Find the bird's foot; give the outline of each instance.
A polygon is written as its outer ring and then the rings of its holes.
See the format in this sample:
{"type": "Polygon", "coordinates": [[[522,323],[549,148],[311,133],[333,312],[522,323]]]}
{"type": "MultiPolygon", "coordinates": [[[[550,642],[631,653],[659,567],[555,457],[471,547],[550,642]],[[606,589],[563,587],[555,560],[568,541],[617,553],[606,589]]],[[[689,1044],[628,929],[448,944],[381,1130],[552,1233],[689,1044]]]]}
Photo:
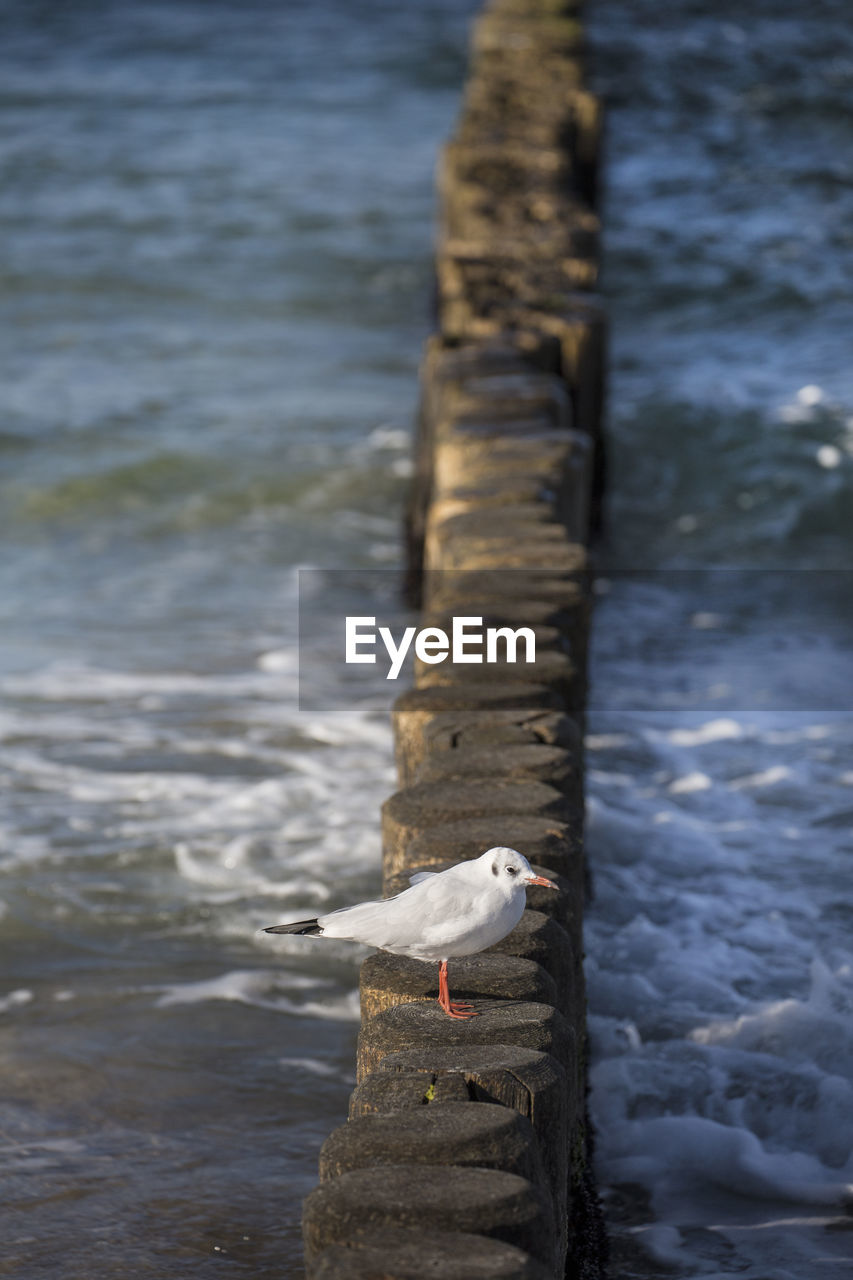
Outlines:
{"type": "Polygon", "coordinates": [[[448,1001],[447,1005],[439,1000],[440,1006],[449,1017],[460,1020],[468,1020],[479,1015],[470,1004],[463,1002],[448,1001]]]}

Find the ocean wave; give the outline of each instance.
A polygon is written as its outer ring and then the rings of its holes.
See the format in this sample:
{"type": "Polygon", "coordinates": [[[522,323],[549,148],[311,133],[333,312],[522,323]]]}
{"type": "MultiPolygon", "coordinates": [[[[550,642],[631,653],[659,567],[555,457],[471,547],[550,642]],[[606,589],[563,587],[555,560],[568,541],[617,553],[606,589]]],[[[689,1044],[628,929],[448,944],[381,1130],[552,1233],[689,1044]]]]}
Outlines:
{"type": "Polygon", "coordinates": [[[842,1227],[853,1205],[853,1039],[853,962],[846,948],[848,923],[838,899],[846,862],[847,825],[828,825],[819,840],[804,832],[803,823],[842,809],[840,764],[850,747],[851,720],[843,714],[821,720],[779,712],[725,717],[648,715],[592,721],[593,750],[599,769],[591,779],[589,854],[596,871],[596,899],[586,919],[587,974],[593,1051],[592,1096],[600,1175],[606,1185],[638,1184],[650,1195],[651,1213],[631,1231],[650,1256],[684,1274],[716,1275],[721,1247],[747,1275],[767,1275],[769,1226],[801,1274],[820,1275],[822,1265],[839,1265],[844,1250],[824,1245],[826,1227],[842,1227]],[[614,772],[629,780],[615,789],[606,782],[614,772]],[[702,777],[703,785],[672,785],[702,777]]]}
{"type": "Polygon", "coordinates": [[[220,1000],[234,1001],[286,1015],[327,1020],[357,1022],[359,1015],[358,991],[351,991],[342,995],[334,991],[325,997],[297,1001],[289,994],[296,990],[316,992],[334,984],[293,974],[284,975],[279,971],[233,970],[211,979],[172,984],[163,989],[157,1000],[157,1006],[162,1009],[220,1000]]]}

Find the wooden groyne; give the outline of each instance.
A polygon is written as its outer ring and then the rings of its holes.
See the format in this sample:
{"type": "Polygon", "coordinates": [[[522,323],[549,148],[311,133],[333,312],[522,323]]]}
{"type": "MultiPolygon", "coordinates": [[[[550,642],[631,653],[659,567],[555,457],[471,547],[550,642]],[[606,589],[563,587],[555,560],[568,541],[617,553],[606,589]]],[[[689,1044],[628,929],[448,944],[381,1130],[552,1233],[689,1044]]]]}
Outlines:
{"type": "Polygon", "coordinates": [[[586,544],[600,517],[604,464],[601,434],[605,325],[596,294],[599,224],[595,212],[600,121],[599,103],[583,86],[582,34],[576,6],[560,0],[492,0],[475,25],[462,114],[439,165],[438,326],[424,353],[414,481],[407,522],[410,591],[422,608],[422,625],[450,629],[452,617],[477,616],[488,626],[534,629],[536,662],[416,664],[415,683],[395,704],[393,717],[400,790],[386,802],[382,815],[384,892],[399,892],[417,870],[438,870],[501,843],[519,848],[560,890],[530,889],[524,919],[509,937],[486,953],[450,963],[453,997],[474,1001],[480,1017],[455,1023],[437,1007],[437,967],[378,952],[362,967],[358,1079],[347,1123],[332,1133],[321,1151],[320,1184],[306,1201],[303,1219],[307,1273],[312,1279],[432,1276],[444,1280],[598,1279],[603,1273],[603,1233],[592,1174],[586,1109],[585,1014],[581,929],[585,881],[583,845],[583,734],[589,601],[586,544]]]}

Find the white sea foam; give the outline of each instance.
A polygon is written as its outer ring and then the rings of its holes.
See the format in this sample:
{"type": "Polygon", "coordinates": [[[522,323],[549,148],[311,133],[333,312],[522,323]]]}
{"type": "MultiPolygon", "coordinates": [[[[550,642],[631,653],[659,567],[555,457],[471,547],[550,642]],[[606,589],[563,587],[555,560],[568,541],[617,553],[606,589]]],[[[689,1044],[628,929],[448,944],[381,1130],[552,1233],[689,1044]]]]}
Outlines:
{"type": "Polygon", "coordinates": [[[787,781],[793,776],[793,772],[788,766],[777,764],[755,773],[733,779],[729,784],[733,789],[738,790],[767,787],[773,786],[780,782],[787,781]]]}
{"type": "Polygon", "coordinates": [[[792,1277],[834,1275],[845,1263],[844,1233],[823,1230],[847,1218],[853,1198],[853,960],[845,945],[850,893],[845,844],[850,830],[838,764],[853,740],[853,728],[841,719],[794,723],[784,717],[718,718],[699,725],[660,725],[661,716],[632,717],[630,734],[594,727],[604,741],[592,781],[588,843],[598,891],[586,922],[591,1033],[594,1050],[592,1107],[603,1183],[638,1183],[649,1191],[654,1214],[634,1236],[657,1262],[708,1279],[719,1273],[720,1247],[738,1261],[738,1271],[757,1280],[776,1275],[768,1250],[771,1224],[778,1233],[778,1252],[792,1260],[792,1277]],[[611,786],[613,774],[630,783],[611,786]]]}
{"type": "Polygon", "coordinates": [[[835,444],[827,443],[818,447],[815,456],[817,462],[823,469],[834,469],[840,466],[843,460],[843,453],[835,444]]]}
{"type": "Polygon", "coordinates": [[[744,732],[742,725],[733,719],[721,718],[710,721],[695,729],[678,728],[668,731],[667,736],[670,742],[676,745],[685,747],[700,746],[710,742],[733,740],[742,737],[744,732]]]}
{"type": "MultiPolygon", "coordinates": [[[[700,1044],[723,1045],[753,1052],[771,1052],[776,1056],[816,1063],[822,1070],[836,1072],[853,1078],[853,969],[849,960],[832,972],[822,960],[815,958],[810,965],[811,988],[806,1000],[792,997],[770,1003],[760,1010],[692,1029],[690,1038],[700,1044]]],[[[853,1150],[853,1126],[849,1132],[853,1150]]]]}
{"type": "Polygon", "coordinates": [[[257,667],[262,671],[276,673],[293,671],[296,666],[296,660],[294,654],[289,650],[278,649],[260,654],[257,659],[257,667]]]}
{"type": "Polygon", "coordinates": [[[408,430],[390,425],[380,425],[372,430],[367,438],[368,445],[374,449],[408,450],[411,446],[411,438],[408,430]]]}
{"type": "Polygon", "coordinates": [[[594,734],[592,733],[585,736],[585,744],[588,750],[593,751],[605,750],[612,747],[627,746],[630,740],[628,736],[624,734],[594,734]]]}
{"type": "Polygon", "coordinates": [[[710,790],[713,785],[712,779],[706,773],[699,771],[693,771],[669,783],[668,790],[674,795],[695,793],[701,791],[710,790]]]}
{"type": "Polygon", "coordinates": [[[329,1063],[315,1059],[282,1057],[278,1059],[278,1065],[288,1073],[296,1071],[323,1078],[348,1080],[352,1078],[351,1073],[345,1072],[329,1063]]]}
{"type": "Polygon", "coordinates": [[[608,1155],[617,1181],[653,1183],[657,1205],[682,1210],[685,1200],[695,1201],[702,1187],[713,1187],[751,1199],[841,1207],[853,1204],[853,1185],[846,1179],[840,1179],[812,1156],[789,1151],[769,1152],[755,1135],[744,1128],[697,1116],[679,1115],[632,1121],[623,1126],[619,1145],[614,1143],[608,1155]]]}
{"type": "Polygon", "coordinates": [[[8,675],[0,679],[0,692],[9,697],[27,697],[69,705],[122,699],[136,701],[151,695],[205,697],[221,697],[228,693],[241,696],[271,692],[272,687],[271,674],[278,675],[281,668],[272,673],[248,671],[202,675],[192,672],[150,672],[107,670],[76,662],[58,661],[41,670],[25,674],[8,675]]]}
{"type": "Polygon", "coordinates": [[[0,1162],[7,1178],[20,1174],[28,1178],[47,1171],[54,1173],[67,1168],[70,1162],[86,1154],[86,1144],[74,1138],[41,1138],[28,1136],[24,1141],[0,1143],[0,1162]]]}
{"type": "Polygon", "coordinates": [[[20,1008],[30,1003],[33,999],[33,992],[25,988],[21,988],[10,991],[4,996],[0,998],[0,1013],[7,1013],[20,1008]]]}
{"type": "Polygon", "coordinates": [[[298,989],[316,991],[333,984],[299,974],[258,970],[242,971],[236,969],[211,979],[172,984],[163,988],[157,1002],[159,1008],[196,1004],[220,1000],[240,1003],[289,1015],[339,1021],[357,1021],[359,1016],[358,992],[336,993],[325,998],[296,1001],[287,993],[298,989]]]}
{"type": "Polygon", "coordinates": [[[719,614],[708,611],[699,611],[691,615],[690,619],[690,623],[693,628],[699,630],[712,630],[719,629],[724,623],[724,618],[719,614]]]}

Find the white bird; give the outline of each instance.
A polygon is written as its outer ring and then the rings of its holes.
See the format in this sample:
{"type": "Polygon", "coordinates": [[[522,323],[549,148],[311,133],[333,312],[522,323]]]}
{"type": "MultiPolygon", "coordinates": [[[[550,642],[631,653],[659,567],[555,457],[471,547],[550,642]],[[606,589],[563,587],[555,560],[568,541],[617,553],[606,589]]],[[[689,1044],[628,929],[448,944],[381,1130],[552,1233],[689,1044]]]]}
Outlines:
{"type": "Polygon", "coordinates": [[[300,934],[355,941],[423,961],[440,961],[438,1003],[452,1019],[477,1016],[468,1004],[450,1001],[447,978],[447,960],[480,952],[504,938],[519,922],[525,908],[527,884],[557,889],[553,882],[535,874],[524,856],[510,848],[501,846],[490,849],[475,860],[465,861],[438,873],[424,872],[411,877],[411,887],[391,899],[365,902],[312,919],[268,927],[264,932],[300,934]]]}

